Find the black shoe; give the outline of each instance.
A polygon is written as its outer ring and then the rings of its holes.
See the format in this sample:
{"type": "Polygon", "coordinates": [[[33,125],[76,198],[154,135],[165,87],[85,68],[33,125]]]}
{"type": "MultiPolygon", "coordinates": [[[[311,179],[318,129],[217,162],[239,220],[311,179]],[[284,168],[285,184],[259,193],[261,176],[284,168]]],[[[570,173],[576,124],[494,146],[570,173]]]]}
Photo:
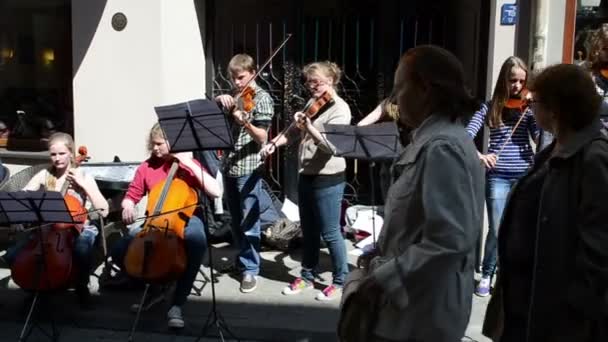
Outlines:
{"type": "Polygon", "coordinates": [[[257,287],[257,281],[256,276],[249,274],[245,274],[242,279],[240,284],[240,288],[241,292],[246,293],[253,292],[257,287]]]}
{"type": "Polygon", "coordinates": [[[92,297],[87,286],[83,286],[85,287],[77,287],[76,292],[77,300],[81,310],[85,310],[86,311],[90,310],[94,308],[92,300],[92,297]]]}
{"type": "Polygon", "coordinates": [[[244,268],[239,265],[235,264],[231,264],[223,267],[219,267],[217,270],[218,272],[223,274],[238,275],[242,274],[244,270],[244,268]]]}

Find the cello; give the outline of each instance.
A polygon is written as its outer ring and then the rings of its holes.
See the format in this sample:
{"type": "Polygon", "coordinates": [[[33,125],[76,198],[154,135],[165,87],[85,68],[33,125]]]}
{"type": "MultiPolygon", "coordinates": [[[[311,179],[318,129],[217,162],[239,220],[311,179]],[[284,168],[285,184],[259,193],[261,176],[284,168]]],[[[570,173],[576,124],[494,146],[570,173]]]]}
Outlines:
{"type": "MultiPolygon", "coordinates": [[[[30,238],[24,248],[20,251],[11,267],[11,276],[14,282],[24,290],[35,291],[49,291],[67,288],[72,282],[77,271],[73,263],[73,248],[76,237],[82,230],[88,216],[88,212],[77,198],[67,192],[71,183],[66,180],[60,191],[66,201],[66,205],[72,216],[74,223],[58,223],[51,225],[42,225],[38,228],[38,236],[30,238]]],[[[88,158],[86,147],[80,147],[73,167],[77,167],[88,158]]]]}
{"type": "Polygon", "coordinates": [[[184,271],[186,267],[186,255],[184,243],[184,230],[189,220],[193,215],[198,203],[198,193],[180,178],[174,178],[179,167],[179,162],[176,158],[171,165],[167,178],[153,187],[148,196],[148,201],[146,209],[146,219],[142,229],[134,238],[129,245],[124,262],[127,274],[150,283],[165,283],[179,277],[184,271]]]}

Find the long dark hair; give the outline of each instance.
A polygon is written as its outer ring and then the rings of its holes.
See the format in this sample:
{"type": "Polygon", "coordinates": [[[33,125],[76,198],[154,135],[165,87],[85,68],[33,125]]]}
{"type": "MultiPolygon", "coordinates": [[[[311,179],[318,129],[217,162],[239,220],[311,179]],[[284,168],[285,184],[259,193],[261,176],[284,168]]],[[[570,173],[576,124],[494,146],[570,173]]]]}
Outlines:
{"type": "Polygon", "coordinates": [[[509,92],[510,88],[509,80],[511,71],[514,67],[522,69],[526,74],[526,81],[528,76],[528,68],[523,60],[515,56],[511,56],[506,59],[501,68],[499,74],[492,97],[490,109],[488,115],[488,125],[492,128],[496,128],[502,124],[502,112],[506,102],[510,96],[509,92]]]}

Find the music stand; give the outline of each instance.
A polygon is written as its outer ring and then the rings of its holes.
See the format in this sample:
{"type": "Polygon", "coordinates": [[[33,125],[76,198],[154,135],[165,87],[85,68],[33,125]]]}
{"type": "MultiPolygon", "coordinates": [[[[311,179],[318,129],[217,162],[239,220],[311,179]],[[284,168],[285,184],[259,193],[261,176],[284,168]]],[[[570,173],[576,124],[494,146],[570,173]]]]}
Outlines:
{"type": "Polygon", "coordinates": [[[400,141],[398,128],[394,122],[386,122],[382,123],[364,126],[340,125],[327,124],[323,126],[325,136],[328,142],[334,146],[336,156],[340,156],[349,159],[369,160],[369,173],[371,189],[372,225],[372,245],[374,249],[376,244],[375,209],[375,178],[373,173],[376,161],[382,161],[393,160],[401,153],[402,149],[400,141]]]}
{"type": "MultiPolygon", "coordinates": [[[[73,219],[67,208],[64,198],[60,192],[52,191],[19,191],[17,192],[0,192],[0,224],[4,225],[17,224],[36,224],[40,241],[41,254],[39,258],[37,278],[37,282],[40,284],[44,269],[47,267],[45,257],[44,244],[42,240],[41,224],[62,223],[74,223],[73,219]]],[[[51,320],[52,332],[48,333],[36,322],[32,322],[32,325],[27,329],[36,306],[40,290],[36,291],[18,341],[22,342],[27,340],[31,334],[35,325],[46,337],[53,341],[57,341],[59,333],[51,314],[51,320]]],[[[49,282],[48,273],[45,281],[49,282]]]]}
{"type": "MultiPolygon", "coordinates": [[[[234,146],[233,139],[226,115],[213,100],[198,99],[172,105],[155,107],[159,123],[164,132],[171,153],[190,151],[215,150],[232,150],[234,146]]],[[[223,331],[227,332],[233,339],[238,340],[217,310],[215,290],[215,275],[211,270],[212,308],[197,340],[204,336],[211,326],[215,326],[223,342],[223,331]]],[[[212,248],[207,238],[210,265],[213,266],[212,248]]],[[[141,304],[131,332],[130,339],[132,338],[142,306],[141,304]]],[[[205,209],[203,210],[202,221],[206,228],[208,222],[205,209]]],[[[141,302],[143,303],[149,285],[147,284],[141,302]]],[[[205,195],[199,197],[203,206],[205,195]]]]}

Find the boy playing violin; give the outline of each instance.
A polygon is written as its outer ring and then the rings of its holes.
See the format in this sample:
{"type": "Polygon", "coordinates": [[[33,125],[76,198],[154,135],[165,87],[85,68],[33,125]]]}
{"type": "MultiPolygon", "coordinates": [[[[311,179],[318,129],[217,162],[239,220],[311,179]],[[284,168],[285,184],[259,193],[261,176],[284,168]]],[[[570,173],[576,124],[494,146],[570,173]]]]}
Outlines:
{"type": "MultiPolygon", "coordinates": [[[[157,122],[152,128],[149,135],[148,146],[151,156],[139,166],[122,203],[122,219],[127,224],[132,224],[136,218],[135,205],[158,184],[167,178],[174,159],[179,160],[179,169],[174,177],[182,179],[191,189],[202,190],[211,197],[219,197],[221,193],[219,186],[215,179],[209,174],[187,153],[181,153],[171,154],[163,130],[157,122]]],[[[200,267],[206,248],[206,238],[203,223],[200,217],[200,208],[197,208],[193,216],[189,218],[184,233],[185,250],[187,259],[185,271],[177,281],[175,292],[167,315],[169,328],[183,328],[184,324],[181,307],[186,301],[200,267]]],[[[136,233],[140,231],[141,227],[134,229],[113,248],[112,259],[124,270],[124,260],[129,245],[136,233]]],[[[144,303],[144,309],[149,308],[159,297],[147,296],[148,303],[144,303]]],[[[136,312],[140,305],[136,304],[130,309],[136,312]]]]}
{"type": "Polygon", "coordinates": [[[233,240],[240,249],[235,265],[235,270],[242,274],[240,289],[244,294],[256,290],[260,264],[260,248],[261,240],[260,215],[261,177],[260,167],[262,164],[258,153],[267,139],[268,132],[274,112],[274,104],[270,95],[251,79],[255,74],[255,64],[253,58],[246,54],[237,54],[230,61],[228,67],[234,87],[236,98],[227,94],[217,96],[216,100],[226,110],[230,112],[233,123],[233,136],[235,140],[235,146],[234,151],[229,152],[224,160],[225,189],[229,208],[232,219],[232,228],[233,240]],[[253,103],[251,110],[247,112],[247,104],[243,105],[246,96],[238,96],[242,93],[252,97],[253,103]]]}

